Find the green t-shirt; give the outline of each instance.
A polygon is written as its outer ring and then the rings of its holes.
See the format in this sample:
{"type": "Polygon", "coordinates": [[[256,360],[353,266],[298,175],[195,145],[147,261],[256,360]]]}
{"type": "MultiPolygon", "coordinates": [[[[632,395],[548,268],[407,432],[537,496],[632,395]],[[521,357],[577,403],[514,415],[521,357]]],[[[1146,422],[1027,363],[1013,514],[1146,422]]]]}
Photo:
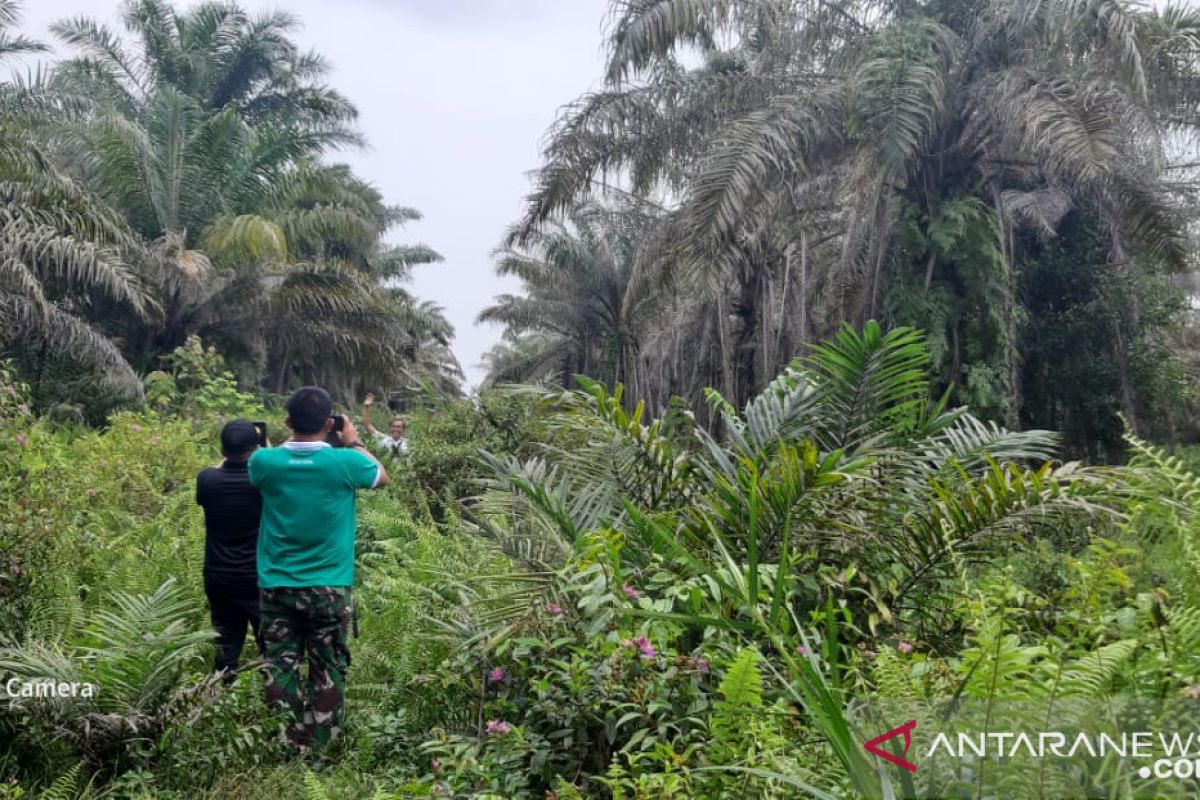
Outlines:
{"type": "Polygon", "coordinates": [[[319,586],[349,586],[353,585],[356,524],[355,494],[358,489],[374,487],[379,477],[378,464],[356,449],[336,449],[323,442],[291,442],[279,447],[258,449],[249,461],[249,480],[261,492],[263,505],[257,548],[258,583],[260,588],[301,588],[319,586]]]}

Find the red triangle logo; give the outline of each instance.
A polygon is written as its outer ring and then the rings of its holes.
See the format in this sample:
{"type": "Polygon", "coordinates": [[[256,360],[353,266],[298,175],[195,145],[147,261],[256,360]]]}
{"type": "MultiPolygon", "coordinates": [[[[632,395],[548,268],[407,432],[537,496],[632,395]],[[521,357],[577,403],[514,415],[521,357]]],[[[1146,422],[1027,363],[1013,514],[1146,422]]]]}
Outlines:
{"type": "Polygon", "coordinates": [[[906,756],[912,743],[912,730],[916,727],[917,721],[912,720],[904,724],[868,741],[863,745],[866,751],[902,768],[914,773],[918,770],[916,765],[881,748],[881,744],[900,735],[904,735],[904,745],[903,752],[906,756]]]}

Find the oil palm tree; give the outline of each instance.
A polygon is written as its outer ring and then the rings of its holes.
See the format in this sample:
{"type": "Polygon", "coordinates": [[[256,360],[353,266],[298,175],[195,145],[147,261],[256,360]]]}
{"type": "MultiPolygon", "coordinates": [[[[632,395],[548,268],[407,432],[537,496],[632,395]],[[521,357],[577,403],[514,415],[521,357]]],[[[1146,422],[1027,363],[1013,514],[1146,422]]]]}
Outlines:
{"type": "Polygon", "coordinates": [[[628,203],[592,203],[573,208],[567,220],[546,226],[527,237],[514,230],[511,247],[496,252],[496,273],[521,278],[523,295],[504,295],[480,313],[478,321],[504,324],[504,340],[489,356],[492,382],[535,382],[548,378],[561,386],[570,386],[574,374],[594,375],[604,383],[632,382],[638,349],[635,320],[646,292],[637,299],[630,294],[637,246],[655,219],[645,207],[628,203]]]}
{"type": "Polygon", "coordinates": [[[635,192],[666,185],[682,199],[666,222],[677,234],[654,240],[669,246],[645,262],[728,297],[734,396],[742,403],[774,372],[755,358],[772,333],[794,324],[802,341],[830,334],[841,321],[897,315],[897,286],[924,300],[945,294],[952,309],[939,318],[917,302],[922,324],[940,321],[932,341],[945,356],[949,382],[963,384],[973,361],[990,364],[1010,422],[1019,410],[1016,349],[1018,229],[1052,233],[1067,209],[1099,215],[1109,233],[1113,263],[1182,268],[1183,237],[1163,175],[1165,136],[1195,127],[1196,45],[1200,15],[1182,5],[1159,9],[1103,0],[905,0],[637,0],[614,4],[606,87],[569,107],[550,136],[545,167],[524,221],[524,234],[589,194],[599,178],[627,178],[635,192]],[[769,313],[786,273],[796,294],[781,306],[796,323],[769,313]],[[688,69],[683,51],[698,48],[703,65],[688,69]]]}
{"type": "MultiPolygon", "coordinates": [[[[93,110],[80,125],[68,126],[61,137],[76,169],[101,188],[106,199],[126,213],[136,230],[149,240],[175,237],[186,247],[196,246],[222,216],[251,214],[262,206],[264,193],[303,159],[314,158],[330,148],[362,142],[352,125],[357,111],[321,81],[328,67],[318,55],[300,52],[289,36],[299,22],[294,16],[278,13],[252,17],[232,3],[206,3],[180,14],[164,0],[131,0],[123,5],[121,18],[132,41],[125,41],[106,26],[84,17],[58,22],[51,31],[77,55],[56,66],[52,88],[95,98],[93,110]]],[[[246,235],[263,233],[262,227],[243,225],[239,230],[246,235]]]]}
{"type": "Polygon", "coordinates": [[[411,391],[418,388],[425,393],[431,392],[437,397],[453,397],[462,395],[463,371],[451,347],[455,330],[446,318],[442,307],[430,301],[420,301],[401,286],[388,289],[388,296],[394,310],[393,317],[399,321],[404,339],[402,373],[408,382],[407,390],[411,391]]]}
{"type": "Polygon", "coordinates": [[[208,2],[181,13],[162,0],[132,0],[122,7],[125,38],[93,20],[79,18],[58,23],[53,32],[77,54],[57,67],[51,83],[60,92],[93,97],[90,109],[78,119],[59,126],[52,139],[71,169],[99,191],[151,245],[142,270],[158,295],[164,313],[158,324],[123,331],[136,361],[146,367],[194,333],[216,341],[246,376],[279,391],[294,380],[319,374],[343,387],[356,369],[374,382],[401,372],[406,334],[384,285],[410,266],[439,258],[428,247],[383,248],[382,237],[392,227],[417,216],[416,211],[388,206],[376,190],[341,167],[323,166],[318,160],[332,148],[360,143],[353,106],[321,81],[329,67],[318,55],[302,52],[291,38],[297,19],[280,13],[250,16],[234,3],[208,2]]]}
{"type": "Polygon", "coordinates": [[[126,0],[121,7],[120,21],[132,40],[127,42],[97,20],[81,16],[59,22],[51,28],[57,37],[79,54],[60,66],[59,75],[88,86],[91,92],[113,99],[127,116],[153,103],[166,85],[192,99],[199,108],[216,112],[231,107],[238,117],[262,126],[281,125],[305,129],[313,136],[325,135],[335,142],[357,137],[347,124],[357,116],[353,105],[321,81],[330,67],[318,53],[301,50],[291,37],[301,25],[298,16],[280,11],[251,15],[234,2],[208,1],[180,13],[166,0],[126,0]]]}
{"type": "MultiPolygon", "coordinates": [[[[141,383],[116,344],[87,321],[94,304],[107,302],[135,319],[152,319],[157,309],[128,261],[139,247],[122,219],[58,168],[24,125],[24,108],[18,100],[23,89],[8,82],[0,93],[0,195],[5,209],[0,214],[0,350],[15,356],[33,378],[38,401],[76,401],[86,394],[110,403],[135,400],[141,396],[141,383]],[[68,364],[71,381],[48,381],[68,364]]],[[[0,59],[41,50],[42,45],[9,32],[19,17],[19,3],[4,0],[0,2],[0,59]]]]}
{"type": "Polygon", "coordinates": [[[46,48],[44,44],[36,40],[14,33],[12,29],[20,20],[22,9],[22,3],[18,0],[0,0],[0,58],[7,59],[17,56],[44,52],[46,48]]]}
{"type": "MultiPolygon", "coordinates": [[[[860,331],[847,327],[790,365],[741,411],[714,391],[708,395],[722,421],[719,436],[691,423],[691,414],[672,411],[660,418],[625,409],[620,393],[586,380],[580,391],[543,391],[549,427],[580,447],[552,448],[528,460],[484,454],[492,473],[485,493],[467,506],[473,528],[539,577],[556,569],[575,572],[579,554],[601,539],[617,575],[614,588],[666,572],[685,590],[635,611],[701,632],[722,627],[770,646],[779,659],[782,684],[831,746],[858,793],[866,797],[889,797],[843,714],[850,694],[839,678],[846,658],[839,648],[879,641],[898,629],[950,652],[960,648],[961,631],[948,630],[944,615],[980,563],[1042,535],[1061,537],[1087,521],[1114,519],[1106,505],[1112,474],[1049,463],[1057,437],[1045,431],[1011,432],[929,398],[928,343],[911,328],[886,332],[873,322],[860,331]],[[813,628],[825,627],[825,641],[814,647],[813,628]]],[[[523,623],[503,620],[477,637],[494,643],[523,623]]]]}
{"type": "Polygon", "coordinates": [[[258,101],[298,92],[332,96],[319,82],[319,60],[303,59],[285,35],[296,22],[286,15],[251,18],[232,4],[206,4],[178,16],[169,3],[147,0],[125,3],[121,17],[132,41],[127,43],[105,26],[83,17],[55,24],[53,32],[78,54],[57,66],[50,85],[55,90],[94,98],[89,112],[58,126],[52,140],[73,171],[130,221],[132,228],[152,245],[144,271],[157,290],[164,311],[159,325],[128,334],[134,360],[146,367],[193,332],[193,320],[210,314],[206,304],[224,300],[227,286],[247,288],[238,266],[286,262],[288,244],[272,212],[279,213],[279,185],[294,186],[289,178],[302,160],[319,156],[328,147],[358,140],[349,123],[355,113],[348,104],[330,105],[322,118],[297,102],[291,117],[283,103],[271,115],[261,111],[258,101]],[[216,273],[207,248],[218,242],[230,273],[216,273]]]}
{"type": "MultiPolygon", "coordinates": [[[[304,164],[276,186],[267,214],[288,246],[288,257],[282,267],[265,271],[272,290],[264,295],[262,312],[268,369],[277,391],[293,381],[320,382],[340,390],[342,397],[357,396],[363,386],[391,389],[427,378],[453,395],[462,372],[448,347],[454,332],[438,306],[421,302],[403,287],[415,266],[441,261],[441,255],[424,245],[388,246],[381,239],[393,227],[421,217],[414,209],[386,205],[378,190],[355,177],[347,167],[304,164]]],[[[236,233],[227,240],[220,234],[209,243],[212,251],[236,260],[250,255],[235,252],[245,241],[236,233]]],[[[237,228],[239,219],[222,226],[221,231],[237,228]]]]}

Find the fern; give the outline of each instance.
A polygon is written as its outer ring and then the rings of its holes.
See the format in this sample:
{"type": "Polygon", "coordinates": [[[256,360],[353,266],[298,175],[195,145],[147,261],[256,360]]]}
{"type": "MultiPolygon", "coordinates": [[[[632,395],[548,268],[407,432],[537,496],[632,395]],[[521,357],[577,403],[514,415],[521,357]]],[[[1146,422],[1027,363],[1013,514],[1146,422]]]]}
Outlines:
{"type": "Polygon", "coordinates": [[[988,613],[977,624],[972,647],[963,651],[959,669],[964,675],[963,692],[967,697],[992,701],[1028,698],[1037,692],[1033,681],[1036,662],[1048,654],[1044,646],[1023,646],[1017,636],[1005,632],[1002,616],[988,613]]]}
{"type": "Polygon", "coordinates": [[[1193,685],[1200,683],[1200,660],[1196,654],[1200,652],[1200,607],[1193,606],[1172,609],[1167,612],[1166,645],[1169,665],[1177,680],[1184,684],[1193,685]]]}
{"type": "Polygon", "coordinates": [[[882,649],[870,664],[870,675],[875,694],[883,698],[902,700],[916,700],[925,696],[918,681],[913,675],[909,661],[900,657],[894,649],[882,649]]]}
{"type": "Polygon", "coordinates": [[[758,709],[762,707],[762,696],[763,684],[762,677],[758,664],[761,657],[755,648],[748,647],[741,650],[720,684],[719,691],[724,698],[718,704],[718,709],[758,709]]]}
{"type": "Polygon", "coordinates": [[[1125,439],[1133,454],[1129,462],[1129,468],[1140,478],[1142,483],[1164,492],[1165,496],[1186,506],[1189,511],[1194,512],[1200,510],[1200,476],[1187,469],[1181,459],[1169,455],[1162,449],[1146,442],[1127,432],[1125,439]]]}
{"type": "Polygon", "coordinates": [[[331,800],[321,781],[313,774],[311,770],[306,770],[304,776],[305,796],[306,800],[331,800]]]}
{"type": "MultiPolygon", "coordinates": [[[[37,680],[51,674],[61,681],[95,684],[103,688],[93,697],[78,697],[54,705],[54,714],[46,716],[57,737],[72,743],[82,757],[103,760],[132,739],[158,735],[183,715],[196,715],[213,705],[213,695],[205,690],[213,680],[211,674],[194,681],[188,677],[201,663],[212,634],[191,629],[189,619],[195,614],[195,603],[170,580],[148,596],[116,591],[77,629],[47,640],[30,639],[12,646],[0,647],[0,671],[37,680]]],[[[22,713],[40,714],[34,699],[13,698],[9,707],[22,713]]]]}
{"type": "Polygon", "coordinates": [[[1131,660],[1138,646],[1138,642],[1133,640],[1120,640],[1098,648],[1053,670],[1049,680],[1041,682],[1041,686],[1056,685],[1056,695],[1067,697],[1078,696],[1094,700],[1111,694],[1113,683],[1119,670],[1131,660]]]}
{"type": "Polygon", "coordinates": [[[74,800],[76,793],[81,764],[77,763],[66,772],[58,776],[47,789],[38,795],[38,800],[74,800]]]}
{"type": "Polygon", "coordinates": [[[1187,469],[1182,460],[1127,433],[1126,440],[1133,454],[1129,464],[1132,486],[1136,496],[1133,519],[1128,527],[1160,555],[1165,572],[1173,578],[1171,587],[1174,593],[1193,605],[1200,600],[1196,580],[1200,575],[1200,476],[1187,469]]]}
{"type": "Polygon", "coordinates": [[[753,734],[754,727],[751,723],[762,709],[763,679],[759,664],[761,657],[757,650],[750,646],[740,650],[719,685],[719,691],[722,697],[715,703],[710,729],[712,740],[710,756],[716,763],[726,764],[739,762],[746,757],[755,745],[753,734]]]}

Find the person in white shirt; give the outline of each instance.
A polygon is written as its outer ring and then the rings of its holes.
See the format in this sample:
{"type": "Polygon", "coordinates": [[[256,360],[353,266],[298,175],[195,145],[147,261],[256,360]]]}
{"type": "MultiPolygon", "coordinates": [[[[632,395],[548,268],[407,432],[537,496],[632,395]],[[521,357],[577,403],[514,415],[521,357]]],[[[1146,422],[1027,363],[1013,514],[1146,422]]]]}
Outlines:
{"type": "Polygon", "coordinates": [[[396,457],[405,455],[408,451],[408,443],[405,436],[406,424],[404,419],[397,416],[392,419],[387,433],[380,431],[374,427],[371,418],[371,410],[375,403],[375,395],[369,392],[363,402],[363,419],[366,430],[389,455],[396,457]]]}

